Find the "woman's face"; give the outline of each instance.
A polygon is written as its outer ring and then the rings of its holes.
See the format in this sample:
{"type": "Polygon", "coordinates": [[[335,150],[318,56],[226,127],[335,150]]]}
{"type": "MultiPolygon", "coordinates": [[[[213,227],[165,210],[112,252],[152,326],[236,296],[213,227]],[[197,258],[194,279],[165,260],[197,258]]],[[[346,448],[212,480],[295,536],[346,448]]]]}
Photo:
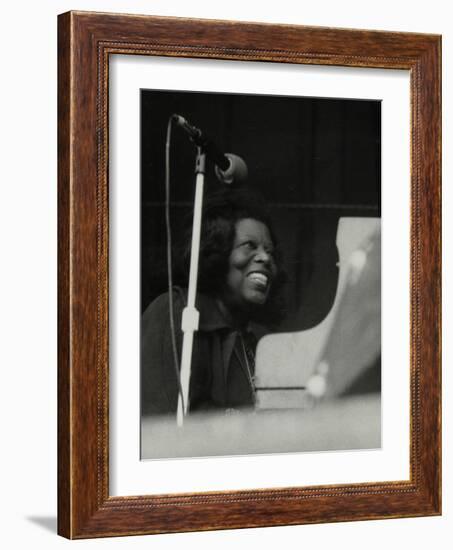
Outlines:
{"type": "Polygon", "coordinates": [[[238,221],[235,226],[235,238],[229,260],[229,270],[227,276],[227,285],[230,298],[236,306],[263,305],[267,300],[272,283],[277,271],[274,259],[274,246],[267,227],[264,223],[251,218],[247,218],[238,221]]]}

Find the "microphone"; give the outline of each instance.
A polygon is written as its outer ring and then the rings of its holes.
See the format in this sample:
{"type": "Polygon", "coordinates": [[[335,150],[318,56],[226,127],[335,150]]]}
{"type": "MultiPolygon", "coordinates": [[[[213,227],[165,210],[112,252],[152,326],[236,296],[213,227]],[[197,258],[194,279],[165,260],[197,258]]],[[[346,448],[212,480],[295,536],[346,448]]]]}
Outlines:
{"type": "Polygon", "coordinates": [[[207,157],[211,159],[215,165],[215,172],[218,179],[225,184],[239,184],[245,182],[248,176],[248,170],[245,161],[240,157],[234,154],[228,153],[222,153],[211,139],[198,128],[189,123],[185,118],[177,114],[172,114],[172,120],[187,133],[192,141],[206,153],[207,157]]]}

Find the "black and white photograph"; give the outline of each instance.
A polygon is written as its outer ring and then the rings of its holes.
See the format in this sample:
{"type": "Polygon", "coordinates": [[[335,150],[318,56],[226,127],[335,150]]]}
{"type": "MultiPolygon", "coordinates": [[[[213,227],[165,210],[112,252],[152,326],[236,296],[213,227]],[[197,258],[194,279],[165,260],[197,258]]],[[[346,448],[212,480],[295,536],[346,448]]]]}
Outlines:
{"type": "Polygon", "coordinates": [[[446,152],[453,141],[453,21],[446,1],[359,3],[355,0],[295,2],[97,0],[4,3],[1,104],[2,156],[2,328],[1,363],[4,374],[0,404],[2,423],[2,548],[64,550],[73,545],[83,549],[281,550],[301,546],[311,549],[384,550],[404,545],[412,550],[451,549],[453,519],[451,427],[453,423],[452,375],[453,265],[453,162],[446,152]]]}
{"type": "Polygon", "coordinates": [[[378,99],[305,97],[141,89],[140,93],[141,225],[141,322],[140,341],[141,459],[151,459],[381,448],[381,103],[378,99]]]}

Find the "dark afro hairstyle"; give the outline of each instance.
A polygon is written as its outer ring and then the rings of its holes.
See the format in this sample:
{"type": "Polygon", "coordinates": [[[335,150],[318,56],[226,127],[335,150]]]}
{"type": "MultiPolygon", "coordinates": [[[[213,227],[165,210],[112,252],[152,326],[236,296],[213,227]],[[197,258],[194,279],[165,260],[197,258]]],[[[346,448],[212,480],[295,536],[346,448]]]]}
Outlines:
{"type": "MultiPolygon", "coordinates": [[[[235,189],[227,188],[204,198],[200,246],[198,281],[198,291],[216,297],[222,296],[225,290],[226,278],[229,268],[229,258],[234,244],[236,223],[240,220],[248,218],[262,222],[267,226],[274,246],[274,258],[277,272],[265,304],[258,306],[251,313],[251,320],[265,324],[270,327],[278,325],[284,316],[283,295],[282,291],[286,279],[286,275],[283,269],[281,255],[273,229],[268,209],[261,195],[248,189],[235,189]]],[[[178,258],[176,262],[177,283],[187,287],[190,262],[192,223],[192,211],[186,221],[183,241],[179,249],[178,258]]]]}

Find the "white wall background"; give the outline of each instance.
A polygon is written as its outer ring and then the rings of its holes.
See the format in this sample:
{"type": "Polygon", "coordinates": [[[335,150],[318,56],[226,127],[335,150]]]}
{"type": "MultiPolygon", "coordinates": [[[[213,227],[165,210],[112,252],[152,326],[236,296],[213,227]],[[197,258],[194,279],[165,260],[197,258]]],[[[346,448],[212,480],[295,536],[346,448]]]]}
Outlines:
{"type": "Polygon", "coordinates": [[[1,262],[0,279],[0,347],[2,374],[0,389],[1,446],[0,497],[1,539],[3,548],[61,548],[65,546],[132,548],[170,548],[181,544],[188,548],[265,548],[286,547],[372,549],[395,548],[402,544],[414,550],[430,548],[450,549],[449,531],[453,532],[453,489],[451,433],[453,378],[449,368],[453,356],[448,327],[452,327],[451,300],[452,258],[450,237],[452,226],[451,186],[452,164],[446,153],[452,149],[453,119],[451,114],[453,38],[453,26],[448,2],[440,0],[403,2],[388,0],[372,3],[348,0],[320,0],[306,3],[283,0],[270,4],[238,0],[216,3],[205,0],[105,1],[45,0],[35,3],[18,0],[2,5],[0,111],[0,175],[1,193],[0,208],[1,262]],[[444,460],[444,513],[443,517],[305,526],[70,542],[56,536],[56,219],[57,43],[57,14],[71,9],[226,19],[434,33],[443,34],[444,186],[444,460]]]}

